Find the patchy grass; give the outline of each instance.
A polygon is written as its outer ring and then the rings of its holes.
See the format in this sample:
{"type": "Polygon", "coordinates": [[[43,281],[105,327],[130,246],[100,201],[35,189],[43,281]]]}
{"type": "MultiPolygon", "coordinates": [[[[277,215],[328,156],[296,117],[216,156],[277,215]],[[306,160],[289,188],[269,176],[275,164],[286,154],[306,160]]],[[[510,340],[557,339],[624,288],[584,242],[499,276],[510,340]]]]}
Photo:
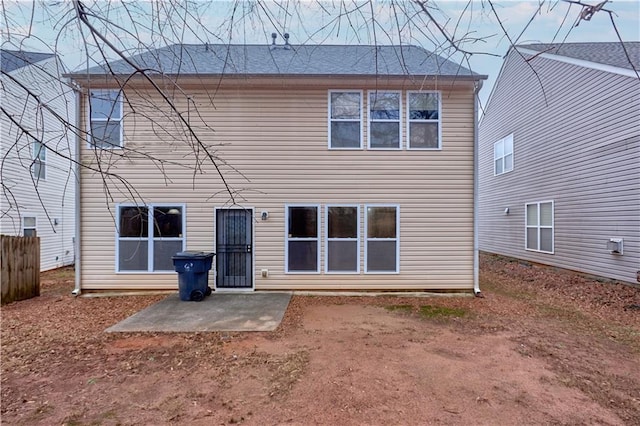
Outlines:
{"type": "Polygon", "coordinates": [[[445,307],[428,305],[424,305],[419,308],[420,315],[423,317],[432,319],[443,318],[460,318],[466,315],[467,311],[463,308],[445,307]]]}
{"type": "Polygon", "coordinates": [[[385,309],[392,312],[410,312],[413,310],[413,306],[408,304],[399,304],[397,305],[393,305],[385,306],[385,309]]]}

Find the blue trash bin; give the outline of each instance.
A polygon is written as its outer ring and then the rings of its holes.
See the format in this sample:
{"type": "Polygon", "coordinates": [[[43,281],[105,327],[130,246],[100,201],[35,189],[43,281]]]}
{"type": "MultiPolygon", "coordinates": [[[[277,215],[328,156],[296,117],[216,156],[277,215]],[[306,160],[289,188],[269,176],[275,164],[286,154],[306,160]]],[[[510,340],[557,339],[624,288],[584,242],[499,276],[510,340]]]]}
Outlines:
{"type": "Polygon", "coordinates": [[[181,301],[202,301],[207,295],[211,294],[211,289],[208,285],[208,274],[212,266],[212,259],[216,253],[210,253],[198,251],[183,251],[175,254],[172,258],[175,270],[178,274],[179,290],[179,296],[181,301]]]}

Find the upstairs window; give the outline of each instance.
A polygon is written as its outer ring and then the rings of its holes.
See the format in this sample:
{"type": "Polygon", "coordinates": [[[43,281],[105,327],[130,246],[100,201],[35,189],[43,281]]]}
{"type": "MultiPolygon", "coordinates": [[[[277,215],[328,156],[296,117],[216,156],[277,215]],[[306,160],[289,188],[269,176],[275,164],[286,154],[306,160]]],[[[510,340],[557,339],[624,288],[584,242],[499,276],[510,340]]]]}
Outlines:
{"type": "Polygon", "coordinates": [[[32,158],[31,171],[33,178],[37,181],[46,179],[46,148],[41,142],[37,141],[32,141],[32,158]]]}
{"type": "Polygon", "coordinates": [[[175,253],[183,251],[185,243],[184,232],[184,207],[179,205],[154,205],[152,206],[120,206],[118,212],[118,225],[117,270],[121,272],[141,272],[174,271],[172,257],[175,253]]]}
{"type": "Polygon", "coordinates": [[[23,217],[23,236],[26,237],[36,237],[37,235],[36,221],[36,217],[32,216],[25,216],[27,217],[23,217]]]}
{"type": "Polygon", "coordinates": [[[362,149],[362,92],[356,91],[329,91],[329,148],[334,149],[362,149]]]}
{"type": "Polygon", "coordinates": [[[440,149],[441,145],[440,106],[440,92],[407,92],[407,107],[408,133],[407,137],[408,143],[408,149],[440,149]]]}
{"type": "Polygon", "coordinates": [[[530,203],[526,204],[526,236],[525,248],[528,250],[554,254],[554,208],[553,201],[544,202],[530,203]]]}
{"type": "Polygon", "coordinates": [[[400,149],[401,133],[400,119],[401,115],[400,107],[401,101],[401,92],[370,91],[368,100],[369,112],[368,148],[373,149],[400,149]]]}
{"type": "Polygon", "coordinates": [[[122,96],[120,90],[91,90],[90,95],[90,145],[95,148],[106,149],[118,148],[123,146],[123,127],[122,123],[123,113],[122,96]]]}
{"type": "Polygon", "coordinates": [[[319,210],[318,206],[288,206],[286,213],[287,232],[286,239],[286,260],[287,272],[304,273],[319,273],[319,258],[320,254],[319,245],[319,210]]]}
{"type": "Polygon", "coordinates": [[[512,134],[494,143],[494,175],[499,175],[513,170],[513,134],[512,134]]]}

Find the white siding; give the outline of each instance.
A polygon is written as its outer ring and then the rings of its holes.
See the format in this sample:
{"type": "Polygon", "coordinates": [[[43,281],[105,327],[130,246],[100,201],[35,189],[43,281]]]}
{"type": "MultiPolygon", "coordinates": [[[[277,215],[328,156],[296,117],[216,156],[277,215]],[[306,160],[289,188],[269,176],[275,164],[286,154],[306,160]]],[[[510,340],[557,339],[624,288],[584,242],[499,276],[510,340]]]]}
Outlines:
{"type": "Polygon", "coordinates": [[[510,54],[507,58],[480,126],[480,210],[480,246],[483,250],[629,282],[636,282],[636,273],[640,267],[640,82],[636,79],[541,58],[530,61],[533,71],[518,55],[510,54]],[[555,254],[536,253],[524,250],[524,203],[554,199],[555,211],[555,254]],[[511,132],[514,136],[514,171],[493,177],[493,143],[511,132]],[[624,237],[624,256],[609,254],[606,243],[610,237],[624,237]],[[503,213],[508,206],[509,216],[503,213]]]}
{"type": "MultiPolygon", "coordinates": [[[[36,103],[21,86],[2,75],[1,104],[15,120],[42,139],[50,149],[46,154],[46,179],[34,184],[30,170],[31,160],[31,147],[27,137],[21,134],[17,126],[4,114],[0,114],[0,152],[2,159],[2,174],[3,192],[0,198],[2,215],[0,219],[1,233],[8,235],[22,235],[22,217],[37,217],[37,234],[40,238],[41,248],[41,270],[46,270],[74,263],[75,203],[75,177],[70,159],[75,153],[75,137],[47,108],[38,108],[36,103]]],[[[74,125],[75,119],[75,98],[72,91],[61,81],[59,64],[54,57],[13,71],[9,74],[22,83],[58,114],[74,125]]]]}
{"type": "MultiPolygon", "coordinates": [[[[235,194],[237,205],[255,208],[254,278],[256,289],[447,289],[471,290],[473,286],[473,91],[470,87],[442,93],[442,151],[417,151],[329,150],[327,146],[327,91],[336,87],[325,82],[324,86],[291,90],[262,88],[248,89],[191,89],[189,93],[204,121],[199,121],[192,105],[191,116],[204,143],[215,147],[222,173],[235,194]],[[400,206],[400,274],[364,274],[364,245],[360,247],[360,274],[325,274],[325,245],[321,249],[320,274],[285,274],[285,204],[321,204],[321,239],[325,231],[325,205],[330,204],[358,204],[361,208],[360,226],[363,233],[365,204],[396,204],[400,206]],[[267,222],[260,220],[261,210],[270,212],[267,222]],[[269,269],[269,278],[261,278],[261,269],[269,269]]],[[[214,250],[214,208],[232,204],[217,173],[207,161],[194,175],[194,157],[183,137],[164,134],[159,124],[152,125],[143,115],[164,116],[165,128],[174,127],[175,116],[155,109],[163,103],[156,94],[131,90],[126,94],[135,105],[136,113],[125,107],[125,151],[102,152],[100,161],[93,152],[83,147],[83,161],[94,166],[111,164],[109,171],[124,178],[145,202],[186,204],[187,246],[189,250],[214,250]],[[142,151],[166,160],[161,167],[143,156],[142,151]]],[[[113,208],[117,202],[130,202],[134,198],[116,179],[110,179],[108,185],[113,200],[106,196],[102,179],[98,174],[84,170],[82,178],[82,288],[89,289],[177,288],[176,274],[135,274],[115,273],[115,236],[113,208]]],[[[177,106],[184,111],[188,109],[185,102],[176,97],[177,106]]],[[[366,108],[363,123],[366,147],[366,108]]],[[[350,89],[371,89],[361,84],[350,89]]],[[[403,123],[403,140],[407,129],[403,123]]]]}

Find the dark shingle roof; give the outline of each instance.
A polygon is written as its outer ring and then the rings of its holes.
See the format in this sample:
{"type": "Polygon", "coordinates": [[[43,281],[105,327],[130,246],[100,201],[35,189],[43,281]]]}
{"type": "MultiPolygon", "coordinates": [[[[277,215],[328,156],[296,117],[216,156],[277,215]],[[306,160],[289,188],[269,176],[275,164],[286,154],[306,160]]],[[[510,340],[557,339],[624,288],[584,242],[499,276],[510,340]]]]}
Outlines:
{"type": "Polygon", "coordinates": [[[37,63],[55,56],[54,54],[11,50],[0,49],[0,69],[5,72],[10,72],[28,65],[37,63]]]}
{"type": "MultiPolygon", "coordinates": [[[[197,45],[175,44],[133,56],[129,59],[142,68],[166,74],[263,75],[274,75],[327,76],[331,75],[358,76],[392,75],[396,76],[413,75],[463,76],[478,79],[485,78],[451,61],[416,46],[303,45],[292,45],[287,50],[281,44],[275,48],[269,45],[197,45]]],[[[115,74],[130,74],[134,70],[123,59],[110,63],[111,68],[115,74]]],[[[75,74],[110,74],[108,68],[103,64],[75,74]]]]}
{"type": "Polygon", "coordinates": [[[625,48],[629,55],[633,64],[636,69],[640,69],[640,42],[624,42],[624,49],[620,42],[595,42],[593,43],[574,43],[552,44],[535,44],[519,45],[518,47],[526,48],[532,50],[598,63],[628,69],[633,69],[625,53],[625,48]]]}

